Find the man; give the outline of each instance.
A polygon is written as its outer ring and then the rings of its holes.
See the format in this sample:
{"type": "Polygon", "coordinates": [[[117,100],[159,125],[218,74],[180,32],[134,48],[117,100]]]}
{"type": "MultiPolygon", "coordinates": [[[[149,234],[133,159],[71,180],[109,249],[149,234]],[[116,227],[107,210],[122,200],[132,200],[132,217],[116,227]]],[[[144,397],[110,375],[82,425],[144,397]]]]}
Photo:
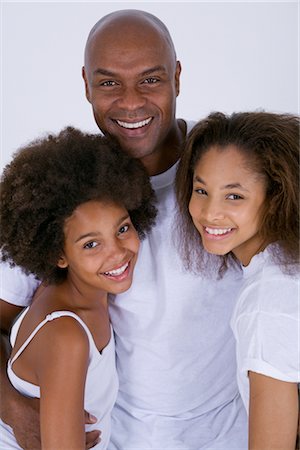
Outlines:
{"type": "MultiPolygon", "coordinates": [[[[169,32],[159,19],[143,11],[123,10],[105,16],[92,29],[87,41],[83,73],[87,99],[91,103],[96,122],[102,132],[117,139],[124,151],[141,160],[150,175],[157,195],[159,213],[156,227],[142,244],[132,288],[127,292],[112,299],[110,311],[116,339],[117,365],[120,381],[120,390],[113,416],[113,426],[110,450],[154,450],[247,449],[246,416],[239,396],[235,379],[235,353],[234,342],[229,323],[238,285],[238,274],[229,274],[221,280],[206,279],[204,275],[195,275],[184,272],[174,244],[176,227],[175,204],[173,185],[177,162],[181,152],[186,134],[193,125],[175,117],[176,98],[179,93],[180,67],[169,32]]],[[[18,273],[4,268],[3,298],[11,303],[1,302],[3,323],[8,327],[21,306],[26,304],[36,286],[18,273]]],[[[14,414],[26,415],[24,410],[2,417],[12,424],[17,436],[18,432],[17,420],[13,420],[14,414]]]]}

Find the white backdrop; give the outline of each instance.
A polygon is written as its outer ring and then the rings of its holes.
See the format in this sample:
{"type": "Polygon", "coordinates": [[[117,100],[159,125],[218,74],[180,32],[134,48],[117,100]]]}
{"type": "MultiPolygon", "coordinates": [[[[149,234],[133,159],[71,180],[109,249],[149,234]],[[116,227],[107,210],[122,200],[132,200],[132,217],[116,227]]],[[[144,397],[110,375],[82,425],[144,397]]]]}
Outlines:
{"type": "Polygon", "coordinates": [[[168,27],[175,43],[178,58],[182,64],[181,93],[177,102],[178,117],[189,119],[200,119],[211,111],[219,110],[230,113],[234,111],[262,109],[275,112],[299,112],[298,97],[298,2],[293,1],[173,2],[126,2],[18,2],[2,1],[1,6],[2,36],[1,87],[1,169],[10,159],[13,152],[21,145],[46,132],[55,132],[70,124],[87,131],[96,131],[91,109],[85,98],[81,70],[85,42],[90,29],[101,16],[118,9],[134,8],[146,10],[158,16],[168,27]]]}

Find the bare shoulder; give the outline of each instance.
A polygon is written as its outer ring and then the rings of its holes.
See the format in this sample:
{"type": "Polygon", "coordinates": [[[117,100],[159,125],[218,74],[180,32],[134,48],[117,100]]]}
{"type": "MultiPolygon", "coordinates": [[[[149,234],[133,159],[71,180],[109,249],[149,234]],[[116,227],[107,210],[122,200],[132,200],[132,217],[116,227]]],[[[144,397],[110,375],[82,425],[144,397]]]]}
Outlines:
{"type": "Polygon", "coordinates": [[[60,316],[50,320],[46,323],[41,331],[44,330],[41,334],[41,339],[46,339],[49,344],[49,339],[53,346],[58,345],[61,349],[65,348],[69,348],[69,352],[73,348],[80,352],[80,348],[84,349],[89,347],[89,342],[87,334],[85,330],[82,326],[77,319],[71,316],[60,316]],[[42,336],[43,333],[46,336],[42,336]]]}

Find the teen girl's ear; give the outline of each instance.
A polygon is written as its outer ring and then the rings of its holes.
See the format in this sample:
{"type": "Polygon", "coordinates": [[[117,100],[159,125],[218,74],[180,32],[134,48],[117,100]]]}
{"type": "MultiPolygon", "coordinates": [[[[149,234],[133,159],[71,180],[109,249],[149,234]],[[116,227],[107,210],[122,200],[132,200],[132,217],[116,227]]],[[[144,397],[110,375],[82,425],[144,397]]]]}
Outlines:
{"type": "Polygon", "coordinates": [[[61,256],[60,256],[57,262],[57,267],[62,268],[66,268],[68,267],[68,263],[64,255],[63,255],[61,256]]]}

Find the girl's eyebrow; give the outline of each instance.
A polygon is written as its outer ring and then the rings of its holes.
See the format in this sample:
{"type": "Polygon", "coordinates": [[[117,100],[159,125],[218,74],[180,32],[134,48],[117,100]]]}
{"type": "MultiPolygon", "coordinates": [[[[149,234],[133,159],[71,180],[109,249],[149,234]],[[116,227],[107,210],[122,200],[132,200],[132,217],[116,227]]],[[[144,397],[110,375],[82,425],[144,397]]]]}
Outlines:
{"type": "Polygon", "coordinates": [[[84,234],[78,237],[75,241],[75,243],[76,243],[83,239],[89,238],[93,238],[97,237],[102,234],[101,233],[95,232],[91,232],[84,234]]]}
{"type": "MultiPolygon", "coordinates": [[[[76,243],[83,239],[90,238],[94,238],[100,236],[101,236],[101,232],[92,232],[92,231],[78,237],[75,241],[75,243],[76,243]]],[[[128,213],[121,218],[120,219],[116,224],[116,228],[117,227],[124,221],[130,217],[130,216],[128,213]]]]}
{"type": "MultiPolygon", "coordinates": [[[[221,189],[233,189],[237,188],[243,191],[247,191],[248,193],[248,189],[247,189],[240,184],[239,182],[234,182],[236,183],[232,183],[222,186],[221,185],[221,189]]],[[[204,180],[200,177],[196,175],[195,175],[193,180],[194,182],[198,182],[206,186],[206,184],[204,180]]]]}
{"type": "Polygon", "coordinates": [[[247,189],[241,185],[241,184],[237,182],[238,183],[231,183],[227,185],[222,186],[221,189],[233,189],[237,188],[241,190],[249,192],[248,191],[248,189],[247,189]]]}

